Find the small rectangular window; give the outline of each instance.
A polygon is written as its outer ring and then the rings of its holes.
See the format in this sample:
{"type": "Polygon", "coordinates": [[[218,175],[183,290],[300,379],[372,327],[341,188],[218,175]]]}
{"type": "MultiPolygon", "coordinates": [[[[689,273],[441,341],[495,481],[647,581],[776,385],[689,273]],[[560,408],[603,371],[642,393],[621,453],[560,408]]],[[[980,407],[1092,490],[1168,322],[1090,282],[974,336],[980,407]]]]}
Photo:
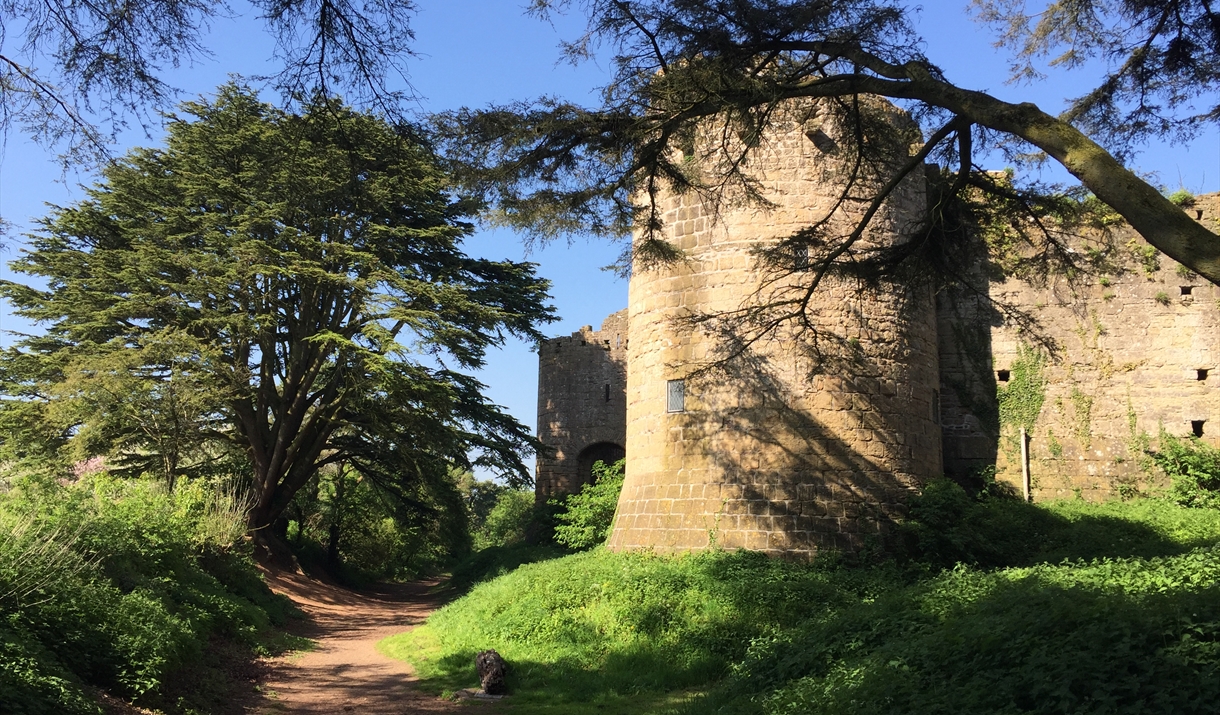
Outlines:
{"type": "Polygon", "coordinates": [[[604,401],[609,402],[611,397],[610,384],[604,384],[604,401]]]}
{"type": "Polygon", "coordinates": [[[1191,423],[1192,432],[1194,436],[1200,438],[1204,436],[1204,428],[1205,420],[1192,420],[1191,423]]]}
{"type": "Polygon", "coordinates": [[[684,380],[668,380],[666,384],[667,390],[667,412],[672,413],[679,413],[685,411],[684,402],[684,380]]]}
{"type": "Polygon", "coordinates": [[[1180,292],[1181,296],[1188,296],[1192,295],[1193,286],[1180,286],[1180,292]]]}
{"type": "Polygon", "coordinates": [[[939,390],[934,389],[932,396],[932,411],[931,416],[934,423],[938,425],[941,423],[941,414],[940,395],[939,390]]]}
{"type": "Polygon", "coordinates": [[[1206,381],[1208,377],[1209,371],[1208,369],[1196,369],[1196,377],[1197,381],[1206,381]]]}
{"type": "Polygon", "coordinates": [[[1010,370],[997,370],[997,378],[999,382],[1008,382],[1010,379],[1010,370]]]}

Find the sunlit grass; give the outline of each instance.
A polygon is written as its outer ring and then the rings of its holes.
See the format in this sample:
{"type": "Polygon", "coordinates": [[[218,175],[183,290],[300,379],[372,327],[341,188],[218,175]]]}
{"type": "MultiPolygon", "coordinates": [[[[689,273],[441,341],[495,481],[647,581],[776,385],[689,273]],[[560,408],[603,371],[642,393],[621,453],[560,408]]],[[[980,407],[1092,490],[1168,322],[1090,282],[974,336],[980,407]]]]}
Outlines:
{"type": "Polygon", "coordinates": [[[382,653],[413,663],[425,689],[439,694],[478,686],[472,659],[477,651],[495,647],[511,665],[509,713],[772,713],[1076,711],[1094,699],[1141,698],[1152,712],[1203,712],[1191,704],[1217,702],[1220,670],[1220,552],[1220,513],[1149,500],[1122,503],[1061,502],[1035,506],[1001,501],[932,505],[928,518],[944,520],[936,541],[916,536],[907,540],[903,559],[851,566],[831,558],[801,566],[742,552],[666,557],[644,553],[611,553],[602,549],[526,565],[480,585],[435,614],[424,626],[381,642],[382,653]],[[953,553],[984,556],[978,564],[940,567],[953,553]],[[1061,685],[1068,693],[1057,711],[1048,694],[1061,685]],[[1156,701],[1162,684],[1173,682],[1173,694],[1156,701]],[[1016,702],[1024,693],[1042,693],[1033,702],[1016,702]],[[1125,672],[1124,678],[1103,678],[1105,672],[1125,672]]]}

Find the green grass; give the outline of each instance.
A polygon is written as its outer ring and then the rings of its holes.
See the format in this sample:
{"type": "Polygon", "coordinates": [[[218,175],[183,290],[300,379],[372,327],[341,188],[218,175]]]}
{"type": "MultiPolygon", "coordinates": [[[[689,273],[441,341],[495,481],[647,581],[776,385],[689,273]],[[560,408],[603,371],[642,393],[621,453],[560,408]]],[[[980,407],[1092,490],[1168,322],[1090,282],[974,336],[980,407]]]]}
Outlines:
{"type": "Polygon", "coordinates": [[[550,560],[567,555],[571,551],[552,545],[517,544],[509,546],[495,546],[478,551],[455,565],[447,582],[447,587],[464,592],[478,584],[504,575],[525,564],[550,560]]]}
{"type": "Polygon", "coordinates": [[[579,712],[578,706],[602,712],[638,712],[642,702],[668,702],[702,688],[726,674],[732,661],[744,654],[744,644],[759,633],[759,626],[797,620],[813,603],[843,605],[875,589],[876,573],[858,572],[862,578],[832,578],[833,570],[822,570],[771,560],[754,553],[717,553],[669,559],[645,553],[615,554],[600,549],[526,566],[474,588],[468,595],[433,615],[426,626],[382,642],[385,654],[412,661],[429,689],[439,692],[477,685],[472,663],[475,652],[493,646],[511,663],[511,686],[535,712],[579,712]]]}
{"type": "Polygon", "coordinates": [[[1064,502],[1035,506],[1004,500],[973,501],[953,488],[934,487],[912,505],[913,520],[890,546],[897,558],[852,565],[829,558],[801,566],[744,552],[665,557],[644,553],[612,553],[601,549],[523,566],[479,586],[432,616],[424,626],[380,643],[385,654],[413,662],[425,688],[438,693],[477,686],[472,657],[479,649],[496,648],[510,664],[511,713],[722,713],[1212,712],[1220,694],[1220,530],[1220,513],[1151,500],[1102,504],[1064,502]]]}

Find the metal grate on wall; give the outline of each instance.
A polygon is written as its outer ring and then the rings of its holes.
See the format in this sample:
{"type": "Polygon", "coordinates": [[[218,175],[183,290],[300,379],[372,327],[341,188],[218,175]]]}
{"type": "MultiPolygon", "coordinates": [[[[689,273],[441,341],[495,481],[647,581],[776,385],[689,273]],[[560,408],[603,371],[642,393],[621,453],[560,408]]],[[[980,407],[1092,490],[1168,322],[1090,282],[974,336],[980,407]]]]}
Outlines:
{"type": "Polygon", "coordinates": [[[666,384],[667,408],[667,412],[672,413],[679,413],[685,411],[684,401],[685,395],[684,380],[668,380],[666,384]]]}

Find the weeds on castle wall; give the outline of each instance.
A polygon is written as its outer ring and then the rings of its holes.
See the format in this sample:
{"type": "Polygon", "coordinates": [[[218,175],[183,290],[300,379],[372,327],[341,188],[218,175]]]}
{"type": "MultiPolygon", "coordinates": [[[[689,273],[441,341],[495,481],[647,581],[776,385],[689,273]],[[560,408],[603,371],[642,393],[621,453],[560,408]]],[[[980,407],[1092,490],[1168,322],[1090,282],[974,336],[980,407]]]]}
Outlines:
{"type": "Polygon", "coordinates": [[[1159,260],[1160,253],[1156,248],[1144,242],[1138,238],[1131,238],[1126,245],[1132,257],[1140,267],[1145,275],[1149,278],[1158,271],[1160,267],[1159,260]]]}
{"type": "Polygon", "coordinates": [[[1045,373],[1047,358],[1044,352],[1023,343],[1018,348],[1018,355],[1011,365],[1009,382],[997,386],[997,398],[1001,438],[1006,454],[1012,459],[1016,459],[1019,451],[1019,431],[1023,426],[1028,433],[1032,433],[1044,403],[1047,380],[1045,373]]]}
{"type": "Polygon", "coordinates": [[[1129,455],[1135,458],[1140,471],[1151,477],[1154,463],[1149,456],[1151,441],[1148,431],[1138,428],[1137,414],[1132,403],[1129,388],[1127,398],[1127,410],[1126,414],[1128,434],[1125,446],[1129,455]]]}
{"type": "Polygon", "coordinates": [[[1073,433],[1083,448],[1087,449],[1091,447],[1092,430],[1091,415],[1094,402],[1094,397],[1083,392],[1078,387],[1073,386],[1070,395],[1073,408],[1073,433]]]}
{"type": "Polygon", "coordinates": [[[1048,450],[1054,459],[1062,459],[1064,453],[1062,445],[1056,437],[1052,430],[1048,428],[1047,433],[1047,444],[1048,450]]]}
{"type": "Polygon", "coordinates": [[[1179,189],[1167,195],[1168,200],[1178,206],[1185,208],[1193,207],[1196,202],[1196,198],[1194,194],[1185,188],[1179,188],[1179,189]]]}

